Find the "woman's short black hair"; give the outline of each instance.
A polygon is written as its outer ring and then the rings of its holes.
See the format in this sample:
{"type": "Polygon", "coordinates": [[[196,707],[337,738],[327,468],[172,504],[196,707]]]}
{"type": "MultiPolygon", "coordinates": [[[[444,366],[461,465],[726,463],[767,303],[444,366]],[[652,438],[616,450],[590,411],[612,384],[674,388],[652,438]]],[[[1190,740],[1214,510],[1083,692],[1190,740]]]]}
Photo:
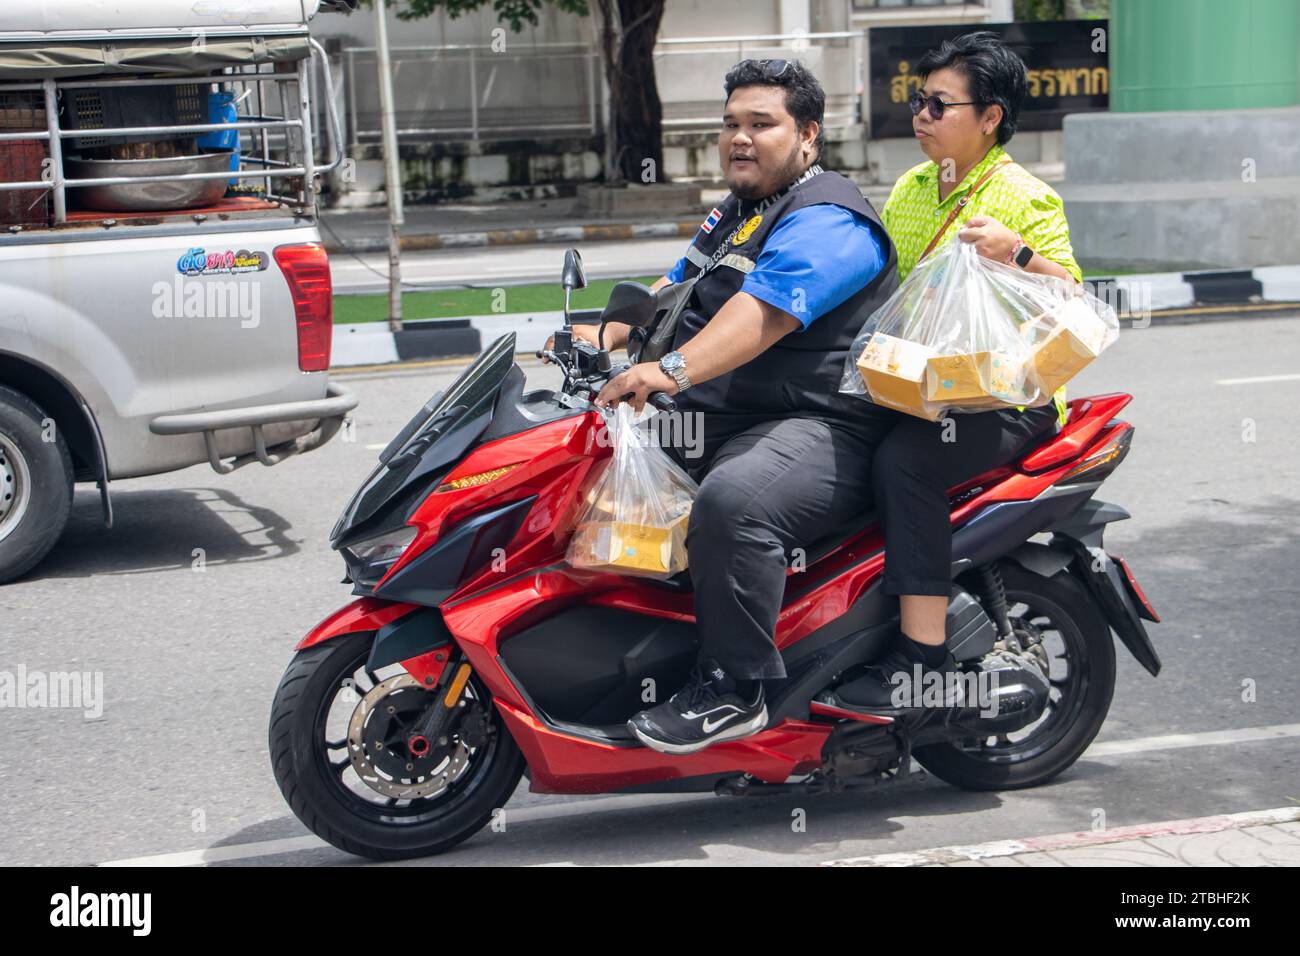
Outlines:
{"type": "Polygon", "coordinates": [[[980,31],[962,35],[942,43],[937,50],[928,51],[917,64],[916,72],[924,78],[941,69],[950,68],[966,77],[970,88],[970,98],[983,109],[994,104],[1002,106],[1003,116],[997,131],[997,143],[1006,145],[1017,129],[1019,112],[1027,90],[1027,78],[1024,62],[992,31],[980,31]]]}
{"type": "Polygon", "coordinates": [[[819,131],[815,142],[816,158],[820,158],[824,145],[824,122],[825,94],[820,84],[813,74],[797,60],[763,60],[748,59],[736,64],[725,76],[724,87],[728,100],[736,88],[759,85],[782,87],[784,91],[785,107],[795,120],[800,131],[813,121],[819,123],[819,131]]]}

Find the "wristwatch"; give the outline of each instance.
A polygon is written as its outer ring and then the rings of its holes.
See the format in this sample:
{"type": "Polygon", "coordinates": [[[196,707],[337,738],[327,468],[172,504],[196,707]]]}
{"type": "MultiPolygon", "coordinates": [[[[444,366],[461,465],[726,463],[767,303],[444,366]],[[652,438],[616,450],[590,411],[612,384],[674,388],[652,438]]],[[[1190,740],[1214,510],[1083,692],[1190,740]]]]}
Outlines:
{"type": "Polygon", "coordinates": [[[1022,269],[1026,267],[1036,253],[1020,239],[1018,239],[1007,261],[1022,269]]]}
{"type": "Polygon", "coordinates": [[[685,369],[685,357],[678,351],[671,351],[662,357],[658,363],[661,371],[673,378],[677,385],[679,393],[692,386],[685,369]]]}

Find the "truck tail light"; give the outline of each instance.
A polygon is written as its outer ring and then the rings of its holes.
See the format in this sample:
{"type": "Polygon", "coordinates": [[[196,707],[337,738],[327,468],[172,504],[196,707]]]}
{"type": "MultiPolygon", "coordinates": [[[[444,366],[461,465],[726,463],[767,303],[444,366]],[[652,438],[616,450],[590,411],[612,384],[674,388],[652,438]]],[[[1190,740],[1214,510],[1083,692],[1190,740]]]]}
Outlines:
{"type": "Polygon", "coordinates": [[[327,254],[320,242],[278,246],[274,251],[274,257],[288,283],[294,304],[297,328],[299,367],[302,372],[327,371],[329,367],[332,333],[332,283],[327,254]]]}

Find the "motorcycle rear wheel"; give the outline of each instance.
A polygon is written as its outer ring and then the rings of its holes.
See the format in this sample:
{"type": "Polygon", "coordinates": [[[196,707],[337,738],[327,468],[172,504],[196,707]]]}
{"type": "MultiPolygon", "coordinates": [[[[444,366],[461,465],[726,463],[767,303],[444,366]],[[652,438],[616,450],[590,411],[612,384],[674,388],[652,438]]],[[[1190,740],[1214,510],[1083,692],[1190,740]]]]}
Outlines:
{"type": "MultiPolygon", "coordinates": [[[[274,698],[268,732],[272,765],[279,788],[296,816],[318,836],[345,852],[382,861],[438,854],[466,840],[487,824],[512,795],[526,766],[522,753],[495,713],[486,689],[472,676],[465,695],[486,712],[488,735],[478,746],[467,745],[454,723],[447,731],[446,757],[400,758],[433,765],[435,773],[406,782],[370,769],[393,754],[367,756],[366,774],[384,790],[376,790],[357,769],[357,742],[338,730],[340,716],[374,692],[383,693],[382,681],[365,669],[373,634],[361,633],[331,640],[298,653],[287,668],[274,698]],[[409,785],[427,790],[429,794],[405,799],[393,795],[409,785]]],[[[403,687],[408,697],[422,693],[417,687],[403,687]]]]}
{"type": "Polygon", "coordinates": [[[1064,655],[1053,655],[1051,704],[1041,719],[1014,734],[927,745],[915,748],[914,756],[926,770],[953,786],[980,791],[1019,789],[1043,785],[1067,769],[1085,752],[1105,721],[1113,695],[1116,668],[1114,644],[1107,621],[1078,581],[1065,571],[1047,578],[1011,565],[1002,565],[1001,571],[1013,620],[1027,621],[1066,651],[1064,655]]]}

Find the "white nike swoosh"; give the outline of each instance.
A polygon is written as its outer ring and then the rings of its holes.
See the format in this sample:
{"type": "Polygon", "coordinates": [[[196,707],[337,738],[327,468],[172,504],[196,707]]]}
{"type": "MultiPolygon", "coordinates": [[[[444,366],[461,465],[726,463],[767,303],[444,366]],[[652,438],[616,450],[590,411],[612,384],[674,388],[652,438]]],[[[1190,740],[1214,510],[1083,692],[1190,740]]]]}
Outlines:
{"type": "Polygon", "coordinates": [[[735,712],[726,716],[720,718],[716,721],[711,721],[707,719],[703,720],[702,728],[703,732],[707,734],[712,732],[723,724],[737,716],[740,712],[735,712]]]}
{"type": "Polygon", "coordinates": [[[689,720],[693,720],[713,714],[720,711],[729,710],[739,713],[741,709],[733,705],[728,705],[724,704],[704,712],[699,713],[692,711],[687,711],[682,713],[682,717],[689,720]]]}

